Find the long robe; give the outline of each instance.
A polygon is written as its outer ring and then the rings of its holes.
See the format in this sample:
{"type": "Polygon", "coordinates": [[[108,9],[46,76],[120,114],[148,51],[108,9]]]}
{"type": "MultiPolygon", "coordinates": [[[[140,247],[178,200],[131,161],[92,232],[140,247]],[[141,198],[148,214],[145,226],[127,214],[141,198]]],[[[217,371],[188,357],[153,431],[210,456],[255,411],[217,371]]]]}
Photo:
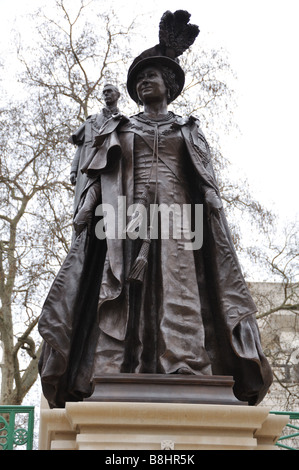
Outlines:
{"type": "MultiPolygon", "coordinates": [[[[124,240],[118,237],[99,240],[95,235],[96,218],[92,228],[83,230],[74,242],[66,259],[52,286],[43,308],[39,323],[39,331],[45,342],[39,365],[44,394],[52,407],[63,407],[66,401],[78,401],[90,395],[94,355],[100,331],[118,341],[124,341],[130,324],[130,297],[128,293],[126,253],[124,240]]],[[[203,228],[204,232],[203,245],[198,254],[198,287],[200,294],[201,313],[205,327],[206,349],[211,362],[213,374],[234,376],[234,392],[237,398],[252,405],[259,403],[265,395],[272,381],[271,370],[262,350],[257,323],[255,318],[256,308],[242,274],[223,210],[217,215],[208,216],[204,209],[203,228]]],[[[108,121],[96,139],[97,150],[92,160],[81,169],[89,176],[86,191],[96,182],[101,182],[101,195],[99,202],[113,205],[117,214],[119,196],[126,196],[127,205],[133,204],[134,164],[134,130],[136,119],[119,116],[108,121]]],[[[208,146],[196,118],[183,119],[177,116],[174,125],[180,127],[189,158],[188,177],[194,203],[204,203],[204,192],[209,188],[219,193],[208,146]]]]}

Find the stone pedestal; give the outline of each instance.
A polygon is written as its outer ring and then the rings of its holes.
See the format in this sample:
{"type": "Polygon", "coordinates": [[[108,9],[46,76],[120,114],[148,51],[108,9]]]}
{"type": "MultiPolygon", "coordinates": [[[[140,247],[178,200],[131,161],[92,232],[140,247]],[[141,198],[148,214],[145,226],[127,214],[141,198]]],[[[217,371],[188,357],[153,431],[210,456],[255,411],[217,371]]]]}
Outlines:
{"type": "Polygon", "coordinates": [[[162,449],[183,450],[268,450],[275,449],[274,445],[287,421],[285,416],[268,414],[270,408],[214,404],[118,402],[91,402],[67,403],[65,409],[53,409],[41,408],[40,425],[40,450],[132,450],[136,451],[141,450],[158,451],[162,449]]]}
{"type": "Polygon", "coordinates": [[[92,396],[83,402],[67,403],[65,409],[47,409],[47,405],[41,408],[40,427],[40,449],[67,450],[104,450],[108,451],[123,450],[141,451],[178,450],[237,450],[272,449],[288,419],[284,416],[269,414],[269,409],[262,407],[251,407],[235,398],[233,391],[234,381],[232,377],[220,376],[210,376],[147,374],[117,374],[115,375],[103,375],[95,378],[92,396]]]}

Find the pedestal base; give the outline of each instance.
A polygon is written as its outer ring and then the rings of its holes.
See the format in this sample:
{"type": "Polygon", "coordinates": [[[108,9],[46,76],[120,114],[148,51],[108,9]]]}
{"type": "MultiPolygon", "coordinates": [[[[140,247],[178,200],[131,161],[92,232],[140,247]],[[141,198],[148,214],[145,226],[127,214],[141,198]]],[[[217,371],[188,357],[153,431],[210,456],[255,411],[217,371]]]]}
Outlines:
{"type": "Polygon", "coordinates": [[[67,403],[65,409],[41,409],[40,424],[40,450],[135,450],[159,450],[163,449],[184,450],[271,450],[276,449],[274,445],[288,419],[284,416],[269,414],[269,408],[247,406],[174,403],[94,402],[80,402],[76,403],[67,403]]]}
{"type": "Polygon", "coordinates": [[[95,378],[93,382],[93,394],[84,401],[101,402],[105,401],[114,402],[137,402],[160,403],[183,403],[243,405],[248,404],[240,401],[234,396],[233,390],[234,380],[229,376],[191,375],[169,374],[138,374],[122,373],[120,374],[110,374],[100,375],[95,378]]]}

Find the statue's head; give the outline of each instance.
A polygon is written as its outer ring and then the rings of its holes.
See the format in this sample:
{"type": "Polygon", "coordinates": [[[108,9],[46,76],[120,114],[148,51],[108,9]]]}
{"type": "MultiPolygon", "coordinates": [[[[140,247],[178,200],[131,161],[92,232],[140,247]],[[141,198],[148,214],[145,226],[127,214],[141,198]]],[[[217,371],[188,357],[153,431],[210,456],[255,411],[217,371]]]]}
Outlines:
{"type": "Polygon", "coordinates": [[[117,87],[114,85],[108,83],[104,85],[103,91],[103,95],[105,102],[107,106],[115,106],[117,103],[120,96],[120,93],[117,87]]]}
{"type": "Polygon", "coordinates": [[[174,13],[168,11],[164,13],[160,21],[159,28],[159,44],[143,52],[134,60],[129,69],[127,79],[127,86],[128,92],[131,97],[136,103],[141,103],[136,90],[137,77],[147,66],[155,67],[161,71],[168,95],[167,98],[168,104],[178,97],[184,87],[185,79],[185,74],[183,70],[180,66],[178,56],[180,55],[193,44],[199,32],[198,26],[189,24],[190,15],[187,11],[179,10],[174,13]]]}
{"type": "Polygon", "coordinates": [[[138,95],[136,87],[138,78],[142,75],[143,71],[151,67],[159,70],[162,75],[167,91],[167,102],[170,103],[178,97],[184,86],[185,80],[185,76],[184,72],[177,61],[166,56],[157,54],[157,46],[150,50],[146,51],[136,58],[129,70],[127,82],[127,89],[132,99],[138,104],[142,103],[138,95]],[[155,54],[146,56],[148,52],[155,54]]]}

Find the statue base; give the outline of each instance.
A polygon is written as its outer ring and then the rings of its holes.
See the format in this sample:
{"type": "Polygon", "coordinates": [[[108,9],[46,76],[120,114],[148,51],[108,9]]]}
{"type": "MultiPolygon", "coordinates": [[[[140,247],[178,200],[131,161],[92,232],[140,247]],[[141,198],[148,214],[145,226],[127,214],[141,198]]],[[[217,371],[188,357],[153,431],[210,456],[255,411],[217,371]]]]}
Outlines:
{"type": "Polygon", "coordinates": [[[106,374],[100,375],[94,378],[92,395],[83,401],[92,402],[129,402],[168,403],[218,404],[239,405],[245,405],[248,403],[239,401],[235,396],[233,392],[234,379],[229,376],[166,374],[138,374],[122,373],[120,374],[106,374]]]}
{"type": "MultiPolygon", "coordinates": [[[[150,453],[142,453],[141,461],[145,461],[151,455],[163,455],[156,452],[166,450],[179,451],[185,451],[186,456],[190,451],[192,456],[195,450],[271,450],[278,449],[275,444],[289,417],[269,414],[269,408],[260,407],[225,405],[173,403],[123,402],[106,402],[87,402],[67,403],[65,409],[50,409],[42,404],[40,418],[40,431],[39,450],[99,450],[107,452],[99,455],[100,458],[121,458],[121,452],[114,453],[110,451],[131,451],[131,456],[139,456],[138,451],[150,451],[150,453]]],[[[171,457],[172,453],[166,455],[171,457]]]]}
{"type": "MultiPolygon", "coordinates": [[[[270,408],[249,406],[235,399],[233,392],[234,380],[230,377],[210,376],[133,374],[99,375],[94,381],[94,389],[91,397],[82,402],[67,402],[64,409],[49,409],[47,404],[41,405],[39,450],[104,450],[108,451],[123,450],[139,451],[180,450],[269,450],[278,449],[274,445],[289,417],[269,414],[270,408]]],[[[114,458],[122,454],[109,454],[114,458]]],[[[146,461],[146,454],[141,461],[146,461]]]]}

